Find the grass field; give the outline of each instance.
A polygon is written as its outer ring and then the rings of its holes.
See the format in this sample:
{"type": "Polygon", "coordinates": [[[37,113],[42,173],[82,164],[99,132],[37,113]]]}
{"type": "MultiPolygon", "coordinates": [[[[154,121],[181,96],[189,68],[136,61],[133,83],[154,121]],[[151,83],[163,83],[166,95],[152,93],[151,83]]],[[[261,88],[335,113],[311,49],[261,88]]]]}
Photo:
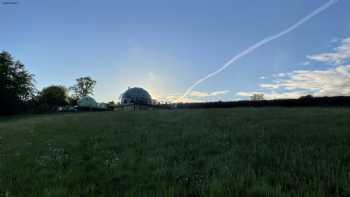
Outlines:
{"type": "Polygon", "coordinates": [[[172,111],[106,112],[42,115],[6,118],[0,119],[0,196],[157,196],[312,196],[323,197],[334,196],[350,196],[350,108],[237,108],[233,109],[185,110],[172,111]]]}

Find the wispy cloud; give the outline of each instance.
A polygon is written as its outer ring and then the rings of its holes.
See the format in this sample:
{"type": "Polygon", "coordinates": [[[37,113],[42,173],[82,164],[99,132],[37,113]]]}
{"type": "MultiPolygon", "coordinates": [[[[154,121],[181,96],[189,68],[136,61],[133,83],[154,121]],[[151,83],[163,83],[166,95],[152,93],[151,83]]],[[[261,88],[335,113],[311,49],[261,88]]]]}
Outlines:
{"type": "Polygon", "coordinates": [[[337,37],[333,37],[330,41],[330,43],[335,43],[340,41],[341,40],[337,37]]]}
{"type": "Polygon", "coordinates": [[[299,70],[288,73],[282,76],[277,76],[277,78],[271,83],[260,84],[260,87],[264,90],[260,92],[239,92],[238,95],[246,97],[251,95],[255,93],[263,93],[266,99],[289,98],[297,98],[304,95],[311,94],[315,96],[350,96],[350,65],[344,65],[325,70],[299,70]]]}
{"type": "Polygon", "coordinates": [[[306,66],[311,64],[311,62],[309,61],[305,61],[301,63],[301,65],[306,66]]]}
{"type": "Polygon", "coordinates": [[[284,73],[277,73],[279,74],[274,74],[273,77],[276,78],[280,77],[284,77],[288,74],[284,73]]]}
{"type": "Polygon", "coordinates": [[[147,76],[148,76],[149,79],[153,81],[159,78],[158,77],[154,72],[148,72],[147,76]]]}
{"type": "Polygon", "coordinates": [[[260,84],[260,87],[267,89],[278,89],[279,87],[279,85],[277,84],[260,84]]]}
{"type": "Polygon", "coordinates": [[[197,91],[192,91],[190,94],[190,96],[195,97],[210,97],[221,96],[226,94],[230,92],[229,90],[224,90],[220,91],[211,92],[197,91]]]}
{"type": "Polygon", "coordinates": [[[344,39],[340,42],[340,46],[337,46],[334,50],[333,52],[321,53],[307,56],[307,58],[311,60],[325,63],[329,63],[335,65],[339,65],[350,59],[350,37],[344,39]]]}
{"type": "Polygon", "coordinates": [[[195,87],[212,77],[220,73],[237,61],[242,58],[258,49],[263,46],[275,40],[280,38],[289,33],[293,31],[303,24],[327,9],[334,4],[338,2],[338,0],[329,0],[329,1],[310,13],[306,16],[287,28],[276,34],[267,37],[249,47],[230,59],[229,61],[225,63],[225,64],[215,71],[210,73],[204,77],[196,81],[189,87],[187,89],[181,98],[183,98],[189,95],[195,87]]]}
{"type": "Polygon", "coordinates": [[[222,90],[220,91],[209,92],[203,91],[192,91],[190,95],[187,95],[189,96],[185,98],[181,98],[182,94],[180,93],[167,95],[162,97],[158,96],[156,99],[160,101],[169,102],[205,102],[209,100],[214,97],[218,97],[223,96],[226,94],[230,93],[230,90],[222,90]]]}
{"type": "Polygon", "coordinates": [[[204,102],[204,100],[203,99],[193,98],[185,97],[187,98],[181,98],[180,100],[181,95],[179,94],[175,95],[170,95],[160,99],[158,100],[165,102],[163,101],[172,103],[176,102],[191,103],[204,102]]]}
{"type": "Polygon", "coordinates": [[[222,90],[224,91],[219,91],[213,92],[209,95],[213,96],[219,96],[224,95],[230,92],[230,90],[222,90]]]}

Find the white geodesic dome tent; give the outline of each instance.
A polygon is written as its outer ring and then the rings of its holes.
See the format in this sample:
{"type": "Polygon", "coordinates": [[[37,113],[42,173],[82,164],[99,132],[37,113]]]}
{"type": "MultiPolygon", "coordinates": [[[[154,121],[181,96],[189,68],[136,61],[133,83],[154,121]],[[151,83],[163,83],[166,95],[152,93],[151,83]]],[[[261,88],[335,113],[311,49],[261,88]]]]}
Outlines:
{"type": "Polygon", "coordinates": [[[80,98],[78,102],[78,106],[84,108],[96,108],[98,105],[96,101],[91,97],[87,96],[83,96],[85,97],[80,98]]]}

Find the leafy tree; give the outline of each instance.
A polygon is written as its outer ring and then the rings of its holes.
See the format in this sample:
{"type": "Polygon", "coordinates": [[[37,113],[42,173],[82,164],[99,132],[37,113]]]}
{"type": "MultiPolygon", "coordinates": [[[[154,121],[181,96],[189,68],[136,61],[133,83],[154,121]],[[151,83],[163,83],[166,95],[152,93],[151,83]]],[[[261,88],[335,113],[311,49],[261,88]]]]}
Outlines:
{"type": "Polygon", "coordinates": [[[68,100],[69,105],[72,105],[73,106],[78,104],[78,98],[75,96],[70,96],[69,95],[68,100]]]}
{"type": "Polygon", "coordinates": [[[264,100],[264,94],[254,94],[250,97],[252,101],[260,101],[264,100]]]}
{"type": "Polygon", "coordinates": [[[52,110],[59,106],[63,106],[67,104],[68,104],[68,92],[66,88],[62,86],[58,86],[54,85],[44,88],[40,93],[40,103],[44,103],[48,105],[50,110],[52,110]]]}
{"type": "Polygon", "coordinates": [[[93,95],[94,88],[97,82],[90,77],[82,77],[77,79],[76,80],[76,84],[70,88],[74,93],[74,96],[77,98],[83,97],[84,96],[93,95]]]}
{"type": "Polygon", "coordinates": [[[34,75],[30,74],[25,68],[24,64],[19,61],[14,60],[10,53],[4,51],[0,53],[0,103],[1,105],[0,110],[0,114],[3,115],[13,114],[22,110],[24,110],[24,103],[29,100],[33,97],[35,92],[34,83],[34,75]]]}
{"type": "Polygon", "coordinates": [[[311,101],[314,97],[313,96],[309,94],[310,95],[302,96],[298,99],[310,100],[311,98],[311,101]]]}
{"type": "Polygon", "coordinates": [[[108,101],[108,105],[115,105],[115,102],[114,101],[110,101],[109,103],[108,101]]]}

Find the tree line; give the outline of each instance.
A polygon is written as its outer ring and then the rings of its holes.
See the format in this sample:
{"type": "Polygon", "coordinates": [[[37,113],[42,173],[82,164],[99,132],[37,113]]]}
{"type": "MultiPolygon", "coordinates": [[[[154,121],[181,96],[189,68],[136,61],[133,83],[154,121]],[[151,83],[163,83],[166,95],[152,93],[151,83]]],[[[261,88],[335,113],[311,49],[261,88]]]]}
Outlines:
{"type": "Polygon", "coordinates": [[[53,85],[43,88],[40,92],[35,86],[35,76],[28,71],[23,63],[18,60],[15,60],[9,52],[4,51],[0,53],[0,102],[1,106],[0,111],[0,115],[11,115],[25,112],[38,113],[54,111],[60,106],[71,105],[76,105],[79,99],[84,96],[93,95],[95,85],[97,82],[90,77],[82,77],[78,78],[73,86],[67,88],[67,87],[60,85],[53,85]]]}
{"type": "MultiPolygon", "coordinates": [[[[75,106],[80,98],[86,96],[93,95],[95,85],[97,82],[90,77],[81,77],[76,80],[75,84],[68,88],[61,85],[53,85],[46,87],[39,91],[35,86],[35,76],[28,71],[23,63],[13,58],[10,53],[3,51],[0,55],[0,115],[10,115],[27,112],[34,113],[41,113],[53,111],[57,111],[57,108],[61,106],[75,106]]],[[[296,99],[263,100],[241,101],[222,102],[192,103],[160,104],[152,105],[152,107],[156,107],[162,109],[167,109],[171,108],[182,109],[209,108],[249,107],[298,107],[321,106],[350,106],[350,96],[326,97],[314,97],[309,95],[296,99]]]]}
{"type": "Polygon", "coordinates": [[[199,103],[185,103],[169,104],[162,106],[166,108],[187,109],[213,108],[222,108],[245,107],[350,107],[350,96],[346,96],[324,97],[314,97],[310,95],[306,95],[297,99],[286,99],[264,100],[240,101],[213,102],[199,103]]]}

